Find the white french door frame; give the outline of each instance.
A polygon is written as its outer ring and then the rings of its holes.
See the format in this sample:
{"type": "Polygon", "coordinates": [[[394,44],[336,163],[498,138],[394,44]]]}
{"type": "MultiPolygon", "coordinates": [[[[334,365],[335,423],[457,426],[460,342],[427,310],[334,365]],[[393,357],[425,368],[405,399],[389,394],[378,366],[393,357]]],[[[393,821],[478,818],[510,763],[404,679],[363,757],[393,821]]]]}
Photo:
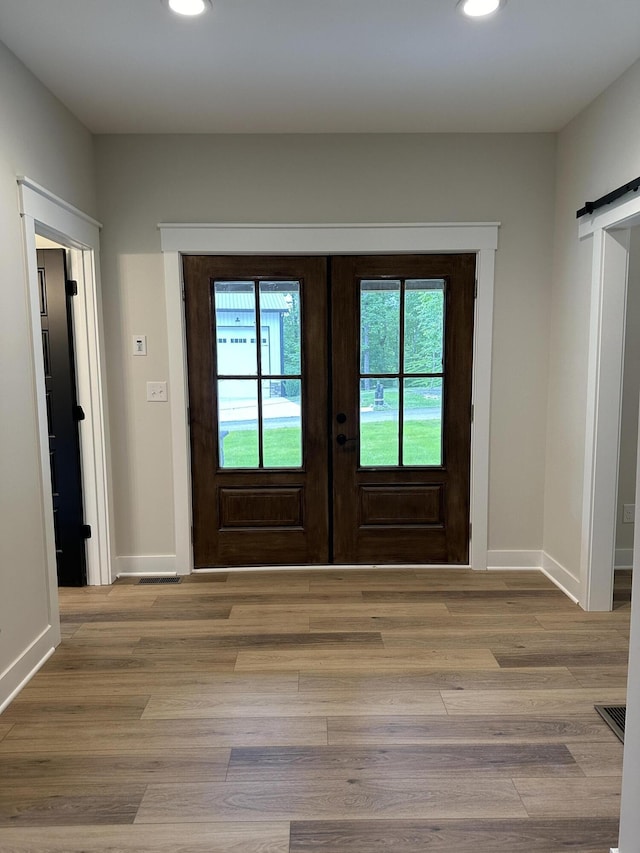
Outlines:
{"type": "Polygon", "coordinates": [[[73,303],[73,325],[78,399],[86,418],[79,425],[85,524],[91,525],[92,535],[86,542],[87,580],[89,585],[107,585],[112,583],[111,562],[112,551],[108,467],[108,442],[105,383],[103,376],[104,361],[99,266],[99,239],[100,223],[58,197],[27,177],[18,177],[19,201],[23,227],[33,361],[35,375],[41,482],[47,563],[50,620],[58,624],[57,577],[44,369],[41,335],[36,240],[36,235],[46,237],[68,248],[71,262],[70,274],[78,283],[78,294],[73,303]]]}
{"type": "Polygon", "coordinates": [[[489,438],[495,253],[497,249],[499,223],[330,224],[298,225],[160,223],[159,227],[164,263],[168,340],[174,498],[177,574],[190,574],[193,570],[191,531],[192,521],[187,369],[181,254],[256,255],[309,255],[435,253],[476,253],[477,298],[475,306],[472,399],[474,410],[471,444],[471,524],[470,567],[479,570],[487,570],[488,545],[489,438]]]}

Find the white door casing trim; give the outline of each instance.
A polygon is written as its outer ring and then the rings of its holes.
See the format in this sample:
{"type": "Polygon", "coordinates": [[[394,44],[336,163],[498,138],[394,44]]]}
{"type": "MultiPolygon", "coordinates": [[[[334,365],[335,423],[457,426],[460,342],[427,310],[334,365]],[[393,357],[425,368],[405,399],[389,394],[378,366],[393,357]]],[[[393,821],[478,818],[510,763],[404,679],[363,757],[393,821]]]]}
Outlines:
{"type": "Polygon", "coordinates": [[[621,419],[624,343],[630,229],[640,223],[640,198],[634,197],[607,206],[581,220],[578,229],[579,239],[592,238],[592,268],[588,366],[580,577],[580,601],[585,610],[610,610],[612,606],[615,553],[615,524],[621,419]]]}
{"type": "MultiPolygon", "coordinates": [[[[617,486],[620,426],[620,404],[608,413],[613,423],[606,424],[606,411],[602,406],[614,402],[605,388],[613,388],[614,400],[622,396],[622,367],[618,351],[624,335],[625,305],[620,316],[620,299],[627,286],[629,230],[640,225],[640,199],[637,194],[605,207],[579,222],[580,239],[593,235],[592,305],[589,356],[587,427],[585,450],[585,472],[583,528],[583,556],[585,565],[581,565],[586,608],[609,610],[612,605],[610,592],[613,565],[598,566],[593,555],[600,554],[612,559],[615,551],[615,524],[610,517],[610,508],[603,507],[600,490],[615,503],[617,486]]],[[[640,831],[640,813],[637,807],[640,785],[638,758],[640,754],[640,684],[637,678],[629,678],[628,683],[619,838],[619,848],[612,848],[612,853],[634,853],[640,831]]],[[[640,600],[634,583],[632,594],[628,672],[635,673],[640,666],[640,600]]],[[[636,530],[640,529],[640,444],[639,440],[636,473],[636,530]]],[[[633,563],[634,573],[640,571],[640,537],[635,536],[633,563]]]]}
{"type": "Polygon", "coordinates": [[[76,353],[76,377],[79,401],[85,413],[85,420],[80,423],[80,434],[85,522],[91,526],[92,536],[87,542],[87,578],[90,585],[110,584],[112,580],[111,567],[112,543],[111,539],[110,484],[108,473],[108,433],[106,409],[106,390],[103,375],[104,358],[99,268],[99,237],[100,223],[26,177],[18,177],[20,204],[25,244],[25,261],[27,273],[32,344],[35,372],[41,479],[47,555],[50,613],[58,619],[57,582],[49,458],[44,370],[41,339],[36,248],[36,234],[51,238],[70,249],[71,274],[78,282],[78,296],[75,301],[73,316],[76,353]]]}
{"type": "Polygon", "coordinates": [[[629,231],[607,231],[600,229],[593,234],[593,250],[586,422],[581,562],[580,571],[581,601],[585,610],[610,610],[612,606],[619,449],[620,442],[625,318],[629,238],[629,231]]]}
{"type": "MultiPolygon", "coordinates": [[[[640,827],[640,813],[638,809],[638,799],[640,795],[640,772],[638,772],[640,751],[640,682],[635,675],[640,665],[640,602],[638,585],[634,582],[632,588],[631,614],[626,711],[619,837],[619,853],[635,853],[640,827]]],[[[638,499],[640,492],[640,440],[639,440],[636,461],[636,495],[635,530],[640,530],[640,503],[638,499]]],[[[640,571],[640,536],[636,535],[634,538],[633,565],[636,580],[640,571]]]]}
{"type": "Polygon", "coordinates": [[[471,444],[471,526],[470,564],[474,569],[486,570],[488,545],[489,439],[495,253],[497,249],[499,223],[329,224],[217,224],[159,223],[164,261],[169,360],[170,402],[171,407],[176,565],[179,574],[188,574],[194,569],[190,533],[192,524],[187,371],[181,254],[274,255],[399,254],[406,253],[475,253],[478,257],[476,271],[478,286],[474,324],[473,399],[474,413],[471,444]]]}

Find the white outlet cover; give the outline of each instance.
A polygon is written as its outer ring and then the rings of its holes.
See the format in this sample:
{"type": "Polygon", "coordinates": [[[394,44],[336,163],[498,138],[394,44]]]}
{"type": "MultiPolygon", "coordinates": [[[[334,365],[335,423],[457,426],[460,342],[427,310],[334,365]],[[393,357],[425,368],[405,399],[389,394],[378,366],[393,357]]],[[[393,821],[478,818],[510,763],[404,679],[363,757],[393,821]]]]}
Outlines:
{"type": "Polygon", "coordinates": [[[146,399],[150,402],[165,402],[168,400],[167,389],[167,381],[148,381],[146,385],[146,399]]]}

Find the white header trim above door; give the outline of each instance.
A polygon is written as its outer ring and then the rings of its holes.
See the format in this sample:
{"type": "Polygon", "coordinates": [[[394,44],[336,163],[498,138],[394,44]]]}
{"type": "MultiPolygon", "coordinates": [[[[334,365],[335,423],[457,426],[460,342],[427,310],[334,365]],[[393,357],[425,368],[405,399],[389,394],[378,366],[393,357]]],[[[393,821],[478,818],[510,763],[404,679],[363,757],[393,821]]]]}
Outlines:
{"type": "Polygon", "coordinates": [[[462,252],[486,249],[496,250],[499,223],[352,224],[192,224],[160,223],[162,252],[211,254],[369,254],[423,252],[462,252]]]}
{"type": "Polygon", "coordinates": [[[326,254],[380,254],[469,252],[477,255],[477,294],[474,325],[473,398],[474,411],[471,456],[471,567],[483,570],[487,569],[490,401],[495,254],[497,248],[499,223],[317,224],[219,224],[159,223],[164,264],[170,375],[175,528],[176,534],[176,568],[179,575],[192,572],[190,449],[187,411],[188,401],[181,254],[269,255],[326,254]]]}

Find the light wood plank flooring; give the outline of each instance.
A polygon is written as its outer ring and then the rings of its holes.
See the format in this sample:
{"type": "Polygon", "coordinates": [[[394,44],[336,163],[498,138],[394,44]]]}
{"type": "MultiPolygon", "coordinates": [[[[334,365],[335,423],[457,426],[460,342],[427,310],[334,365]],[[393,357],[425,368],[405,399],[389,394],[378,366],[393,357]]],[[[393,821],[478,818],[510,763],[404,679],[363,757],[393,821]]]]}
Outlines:
{"type": "Polygon", "coordinates": [[[424,853],[560,853],[604,853],[617,842],[622,746],[593,709],[594,704],[624,704],[630,606],[630,574],[617,573],[615,611],[586,615],[538,572],[474,573],[462,570],[336,570],[196,575],[170,587],[118,581],[113,587],[60,590],[64,639],[60,648],[0,718],[0,850],[4,853],[424,853]]]}

